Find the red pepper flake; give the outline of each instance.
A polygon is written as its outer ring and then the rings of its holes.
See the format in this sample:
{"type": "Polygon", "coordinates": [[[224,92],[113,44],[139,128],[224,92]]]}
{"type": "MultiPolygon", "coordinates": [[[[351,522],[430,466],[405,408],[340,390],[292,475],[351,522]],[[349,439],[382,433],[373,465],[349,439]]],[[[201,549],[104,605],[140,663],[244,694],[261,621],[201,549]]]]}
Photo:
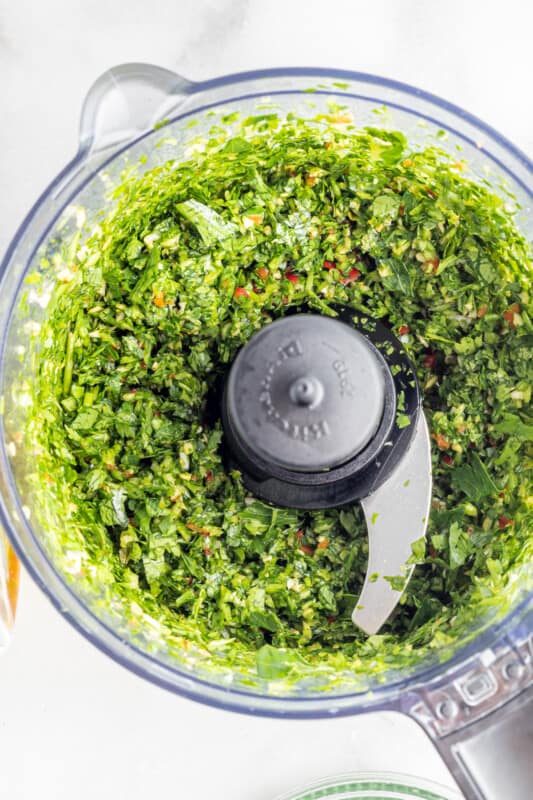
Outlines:
{"type": "Polygon", "coordinates": [[[404,335],[409,333],[409,328],[407,325],[403,325],[399,327],[398,332],[399,335],[404,335]]]}
{"type": "Polygon", "coordinates": [[[436,551],[434,547],[431,545],[430,544],[429,553],[430,557],[432,560],[435,559],[436,555],[436,551]]]}
{"type": "Polygon", "coordinates": [[[252,289],[255,294],[260,294],[262,293],[262,289],[254,284],[252,288],[252,289]]]}
{"type": "Polygon", "coordinates": [[[405,215],[405,207],[402,203],[399,207],[398,212],[399,216],[402,217],[405,215]]]}
{"type": "Polygon", "coordinates": [[[249,297],[249,293],[248,292],[245,288],[241,287],[237,287],[234,293],[234,297],[237,299],[241,297],[249,297]]]}
{"type": "Polygon", "coordinates": [[[440,263],[440,259],[438,257],[433,259],[429,259],[425,261],[423,267],[425,272],[429,274],[436,274],[440,263]]]}
{"type": "Polygon", "coordinates": [[[423,359],[423,364],[427,369],[431,370],[435,368],[436,362],[436,357],[435,353],[431,352],[427,354],[426,354],[423,359]]]}
{"type": "Polygon", "coordinates": [[[258,225],[262,224],[263,220],[264,219],[263,214],[258,214],[250,213],[245,216],[245,220],[249,220],[253,225],[258,225]]]}
{"type": "Polygon", "coordinates": [[[305,544],[300,546],[300,550],[307,555],[313,555],[314,553],[314,549],[310,546],[305,544]]]}
{"type": "Polygon", "coordinates": [[[336,620],[336,618],[331,616],[330,616],[326,618],[326,622],[327,620],[328,624],[330,624],[334,623],[336,620]]]}
{"type": "Polygon", "coordinates": [[[445,454],[442,458],[442,462],[448,466],[452,466],[454,462],[453,458],[450,454],[445,454]]]}
{"type": "Polygon", "coordinates": [[[503,317],[509,324],[511,328],[515,328],[515,315],[519,314],[521,309],[519,304],[515,302],[503,313],[503,317]]]}
{"type": "Polygon", "coordinates": [[[435,199],[437,195],[430,189],[426,189],[427,193],[430,198],[435,199]]]}
{"type": "Polygon", "coordinates": [[[336,268],[336,263],[331,261],[325,260],[323,263],[323,267],[327,270],[331,270],[336,268]]]}
{"type": "Polygon", "coordinates": [[[437,434],[433,434],[432,437],[435,441],[440,450],[445,450],[450,448],[450,444],[446,437],[443,434],[439,433],[437,434]]]}
{"type": "Polygon", "coordinates": [[[186,527],[193,531],[197,533],[199,533],[204,536],[209,536],[211,531],[207,530],[209,529],[203,528],[195,523],[191,522],[187,522],[189,523],[186,523],[186,527]]]}
{"type": "Polygon", "coordinates": [[[296,274],[286,270],[285,274],[285,278],[289,281],[295,285],[297,285],[299,281],[299,278],[296,274]]]}
{"type": "Polygon", "coordinates": [[[268,269],[264,267],[261,267],[256,270],[257,275],[263,279],[265,281],[268,277],[269,273],[268,269]]]}
{"type": "Polygon", "coordinates": [[[203,549],[204,552],[206,556],[210,556],[212,554],[210,548],[206,546],[203,549]]]}
{"type": "Polygon", "coordinates": [[[360,277],[361,273],[357,268],[353,268],[349,271],[348,275],[340,280],[343,285],[348,285],[354,282],[360,277]]]}
{"type": "Polygon", "coordinates": [[[157,292],[154,296],[153,298],[153,302],[157,307],[161,308],[165,307],[166,303],[165,297],[163,293],[161,292],[157,292]]]}
{"type": "Polygon", "coordinates": [[[207,482],[211,482],[213,479],[213,474],[211,470],[208,470],[205,477],[207,482]]]}
{"type": "Polygon", "coordinates": [[[161,417],[161,412],[157,411],[154,411],[153,413],[154,417],[159,418],[161,417]]]}
{"type": "Polygon", "coordinates": [[[302,538],[303,538],[304,534],[303,530],[298,530],[295,534],[295,536],[298,542],[301,542],[302,538]]]}
{"type": "Polygon", "coordinates": [[[480,318],[484,317],[486,314],[488,309],[487,304],[482,304],[484,305],[481,305],[477,312],[477,317],[480,318]]]}
{"type": "Polygon", "coordinates": [[[498,519],[498,524],[500,529],[503,530],[508,527],[514,525],[514,521],[510,518],[504,516],[500,516],[498,519]]]}
{"type": "Polygon", "coordinates": [[[193,580],[191,576],[188,576],[185,582],[187,586],[190,586],[193,580]]]}

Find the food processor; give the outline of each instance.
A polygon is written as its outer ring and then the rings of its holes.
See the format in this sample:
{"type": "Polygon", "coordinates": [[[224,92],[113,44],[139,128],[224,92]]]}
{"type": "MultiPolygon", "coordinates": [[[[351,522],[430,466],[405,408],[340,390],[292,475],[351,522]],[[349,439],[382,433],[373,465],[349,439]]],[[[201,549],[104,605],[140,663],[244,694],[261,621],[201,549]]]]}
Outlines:
{"type": "MultiPolygon", "coordinates": [[[[336,100],[350,109],[359,127],[373,124],[378,113],[381,127],[402,131],[414,146],[437,137],[441,147],[455,153],[458,147],[474,178],[516,198],[520,208],[515,222],[531,238],[532,166],[527,157],[491,128],[450,103],[398,82],[359,73],[307,68],[291,68],[246,73],[195,83],[153,65],[125,64],[105,72],[90,89],[82,110],[79,151],[36,202],[9,247],[0,268],[0,405],[2,432],[0,444],[0,522],[22,562],[61,613],[96,646],[135,673],[171,691],[228,710],[289,718],[319,718],[385,709],[406,713],[430,735],[468,800],[530,797],[533,740],[533,602],[531,565],[518,572],[511,591],[490,608],[459,638],[403,670],[391,670],[378,676],[306,674],[296,681],[253,677],[236,663],[232,668],[209,669],[203,654],[176,641],[148,613],[125,606],[109,585],[88,581],[74,532],[69,546],[59,546],[52,533],[66,524],[50,506],[38,506],[33,453],[22,434],[31,404],[31,388],[39,356],[36,333],[46,317],[52,282],[35,280],[66,242],[76,248],[81,226],[109,205],[109,190],[134,163],[145,169],[187,157],[196,137],[231,112],[253,113],[259,103],[273,103],[282,115],[290,112],[304,119],[336,100]]],[[[250,486],[261,471],[256,449],[248,447],[259,435],[239,404],[240,394],[230,380],[226,386],[226,430],[233,443],[233,458],[249,472],[250,486]]],[[[291,376],[288,397],[298,415],[311,407],[323,390],[319,376],[305,371],[291,376]]],[[[268,456],[278,470],[291,470],[299,476],[292,481],[309,486],[309,475],[325,465],[280,446],[268,456]]],[[[423,445],[417,468],[424,506],[431,492],[423,445]]],[[[415,396],[411,433],[427,444],[427,435],[415,396]]],[[[416,446],[408,441],[390,474],[382,473],[383,487],[416,446]]],[[[358,459],[353,447],[347,454],[340,436],[332,460],[358,459]]],[[[371,484],[350,496],[365,503],[372,501],[371,484]]],[[[377,435],[376,420],[368,418],[365,444],[377,435]]],[[[356,480],[338,482],[335,491],[352,491],[356,480]]],[[[358,622],[369,631],[379,629],[380,620],[358,622]]],[[[282,480],[266,498],[273,500],[285,484],[282,480]]],[[[0,606],[5,617],[13,604],[12,598],[0,606]]],[[[372,355],[368,368],[376,367],[380,356],[372,355]]],[[[260,440],[263,456],[270,443],[260,440]]],[[[358,329],[353,318],[346,330],[358,329]]],[[[377,512],[365,508],[367,520],[377,512]]],[[[361,359],[371,352],[362,345],[361,359]]],[[[385,608],[381,620],[391,612],[385,608]]]]}

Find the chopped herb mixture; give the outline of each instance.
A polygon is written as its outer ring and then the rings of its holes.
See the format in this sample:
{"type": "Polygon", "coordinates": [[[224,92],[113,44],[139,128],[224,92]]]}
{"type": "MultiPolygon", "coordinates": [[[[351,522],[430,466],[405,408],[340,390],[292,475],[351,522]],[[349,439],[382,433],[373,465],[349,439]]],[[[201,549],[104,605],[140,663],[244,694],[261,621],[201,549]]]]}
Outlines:
{"type": "Polygon", "coordinates": [[[528,414],[531,392],[530,264],[528,250],[504,202],[488,188],[465,177],[466,167],[434,146],[413,150],[400,132],[342,126],[326,114],[311,122],[268,114],[242,121],[230,136],[221,126],[190,160],[128,175],[112,195],[113,203],[77,249],[55,290],[41,334],[42,348],[35,411],[40,448],[40,481],[58,502],[62,496],[70,523],[82,538],[86,566],[77,579],[105,568],[113,592],[131,599],[131,609],[147,612],[180,647],[192,642],[229,664],[238,661],[267,678],[278,678],[306,663],[375,673],[449,642],[474,618],[503,598],[515,572],[530,561],[532,550],[526,449],[533,430],[528,414]],[[401,339],[417,368],[433,442],[434,489],[427,543],[417,542],[412,557],[417,566],[397,612],[378,636],[366,637],[349,619],[366,571],[367,535],[360,508],[309,512],[272,508],[247,495],[238,473],[227,470],[217,402],[222,381],[239,348],[261,327],[298,305],[328,315],[333,303],[349,305],[385,322],[401,339]]]}

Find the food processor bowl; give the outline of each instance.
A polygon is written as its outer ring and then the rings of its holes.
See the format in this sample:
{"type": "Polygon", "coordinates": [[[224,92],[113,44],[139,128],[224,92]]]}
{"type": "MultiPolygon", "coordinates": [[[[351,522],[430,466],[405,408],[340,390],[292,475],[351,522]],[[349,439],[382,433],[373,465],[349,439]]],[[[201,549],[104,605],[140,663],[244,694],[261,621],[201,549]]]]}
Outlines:
{"type": "Polygon", "coordinates": [[[527,563],[513,575],[512,590],[503,598],[497,598],[464,634],[421,660],[412,659],[405,668],[372,676],[314,668],[293,679],[262,680],[237,658],[230,668],[217,659],[216,642],[210,650],[184,643],[149,612],[116,593],[107,566],[85,563],[81,536],[36,489],[35,452],[25,434],[39,355],[38,332],[45,317],[51,292],[87,226],[97,224],[100,212],[110,208],[110,188],[119,183],[125,170],[143,171],[172,160],[180,161],[196,148],[199,136],[235,113],[255,114],[258,106],[304,117],[314,116],[333,101],[349,108],[358,127],[376,126],[402,131],[412,144],[434,143],[465,160],[470,176],[518,202],[517,225],[531,239],[533,185],[532,166],[528,158],[490,127],[451,104],[407,85],[366,74],[307,68],[251,72],[195,83],[160,68],[143,64],[126,64],[108,71],[91,87],[82,111],[79,151],[39,198],[20,227],[0,266],[1,427],[0,456],[0,521],[24,565],[64,617],[100,649],[137,674],[169,690],[224,709],[281,717],[326,717],[386,708],[405,712],[420,723],[437,744],[468,797],[501,798],[506,766],[493,774],[490,754],[498,746],[510,765],[505,786],[527,772],[527,764],[515,765],[531,733],[533,651],[531,569],[527,563]],[[61,529],[61,545],[53,535],[61,529]]]}

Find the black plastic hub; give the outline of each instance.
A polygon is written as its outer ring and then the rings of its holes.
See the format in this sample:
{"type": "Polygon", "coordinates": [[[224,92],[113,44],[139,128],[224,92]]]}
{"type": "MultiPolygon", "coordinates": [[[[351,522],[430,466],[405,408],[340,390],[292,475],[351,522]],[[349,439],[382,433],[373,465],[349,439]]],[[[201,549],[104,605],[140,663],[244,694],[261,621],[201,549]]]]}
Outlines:
{"type": "Polygon", "coordinates": [[[231,463],[242,472],[243,482],[251,492],[265,501],[281,506],[310,509],[340,506],[356,501],[369,494],[385,481],[405,452],[414,433],[420,405],[420,395],[414,369],[397,338],[380,322],[366,318],[347,308],[335,306],[336,318],[309,313],[288,315],[264,327],[239,352],[231,368],[224,391],[222,417],[231,463]]]}

